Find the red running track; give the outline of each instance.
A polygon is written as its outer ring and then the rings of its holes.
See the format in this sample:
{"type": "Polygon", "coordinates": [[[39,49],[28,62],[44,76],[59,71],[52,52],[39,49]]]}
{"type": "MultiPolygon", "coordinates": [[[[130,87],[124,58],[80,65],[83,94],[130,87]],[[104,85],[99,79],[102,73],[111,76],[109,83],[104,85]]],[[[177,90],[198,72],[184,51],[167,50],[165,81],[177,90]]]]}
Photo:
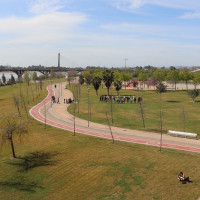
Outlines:
{"type": "MultiPolygon", "coordinates": [[[[52,86],[47,86],[48,94],[46,98],[41,102],[32,108],[31,108],[29,112],[32,117],[37,120],[43,123],[45,123],[45,119],[41,114],[40,111],[41,108],[45,105],[51,101],[51,94],[55,94],[54,93],[52,89],[52,86]]],[[[130,138],[123,137],[117,136],[116,135],[115,140],[129,142],[134,143],[147,145],[160,147],[160,143],[156,142],[151,142],[147,140],[142,140],[130,138]]],[[[182,150],[187,151],[195,152],[200,153],[200,148],[195,148],[187,146],[176,145],[167,143],[163,143],[162,146],[162,147],[166,148],[182,150]]],[[[78,133],[92,136],[109,139],[111,139],[113,138],[109,135],[101,133],[96,132],[92,130],[93,131],[87,131],[80,128],[77,128],[76,131],[78,133]]],[[[54,121],[50,120],[47,117],[46,122],[46,124],[50,125],[54,127],[74,132],[74,128],[69,125],[64,125],[54,121]]]]}

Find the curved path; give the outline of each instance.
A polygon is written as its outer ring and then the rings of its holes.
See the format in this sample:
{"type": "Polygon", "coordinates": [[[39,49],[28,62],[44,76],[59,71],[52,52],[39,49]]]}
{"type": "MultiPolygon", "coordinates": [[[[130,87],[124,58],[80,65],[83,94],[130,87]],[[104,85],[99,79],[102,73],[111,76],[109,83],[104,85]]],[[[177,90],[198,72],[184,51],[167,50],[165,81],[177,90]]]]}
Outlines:
{"type": "MultiPolygon", "coordinates": [[[[69,131],[74,132],[74,116],[67,112],[67,108],[70,104],[64,104],[63,99],[71,98],[73,97],[72,93],[68,90],[64,89],[64,83],[62,88],[61,84],[57,84],[56,88],[51,86],[51,85],[47,87],[48,93],[47,97],[41,102],[29,110],[31,116],[44,124],[46,120],[46,124],[69,131]],[[57,101],[59,96],[60,104],[55,104],[51,105],[51,95],[55,95],[57,101]],[[61,93],[64,96],[60,96],[61,93]]],[[[160,146],[160,134],[142,131],[127,129],[123,128],[111,127],[115,140],[154,146],[160,146]]],[[[88,121],[79,118],[75,118],[76,125],[75,128],[75,132],[79,133],[103,138],[112,139],[108,126],[96,123],[90,122],[88,128],[88,121]]],[[[195,152],[200,152],[200,140],[182,138],[174,137],[164,134],[163,137],[162,147],[167,148],[176,149],[195,152]]]]}

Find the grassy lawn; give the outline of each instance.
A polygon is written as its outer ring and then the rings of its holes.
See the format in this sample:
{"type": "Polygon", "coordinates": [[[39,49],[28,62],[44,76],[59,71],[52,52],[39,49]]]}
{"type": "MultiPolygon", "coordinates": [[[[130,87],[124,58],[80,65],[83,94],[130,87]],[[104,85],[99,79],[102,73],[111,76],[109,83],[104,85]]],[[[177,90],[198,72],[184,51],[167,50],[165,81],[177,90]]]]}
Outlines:
{"type": "MultiPolygon", "coordinates": [[[[118,142],[116,142],[113,146],[109,140],[86,136],[78,134],[74,137],[70,132],[58,129],[48,126],[45,131],[44,125],[32,119],[32,124],[30,128],[31,132],[20,140],[16,136],[15,141],[16,154],[22,159],[12,159],[10,145],[6,143],[0,149],[0,199],[15,200],[37,200],[41,199],[56,200],[64,200],[68,199],[77,200],[112,200],[153,199],[170,200],[174,199],[189,200],[197,199],[200,194],[199,190],[200,186],[199,178],[200,174],[199,166],[200,160],[199,154],[166,149],[161,153],[158,152],[158,148],[148,146],[118,142]],[[194,183],[186,184],[180,184],[177,180],[177,175],[181,170],[191,177],[194,183]]],[[[16,109],[13,105],[11,97],[13,92],[19,92],[19,85],[15,86],[0,87],[0,110],[1,114],[9,111],[13,113],[16,109]]],[[[40,101],[46,94],[45,89],[39,99],[33,101],[30,99],[29,108],[40,101]]],[[[91,96],[93,109],[94,109],[96,96],[91,96]]],[[[130,105],[119,105],[124,107],[128,112],[130,105]]],[[[107,105],[102,102],[103,109],[107,109],[107,105]]],[[[131,105],[133,109],[137,110],[136,105],[131,105]]],[[[22,109],[23,117],[27,116],[22,109]]],[[[163,94],[163,99],[168,97],[163,94]]],[[[184,94],[180,92],[180,98],[184,94]]],[[[102,112],[102,118],[106,115],[102,112]]],[[[149,97],[153,97],[153,92],[149,97]]],[[[94,116],[94,111],[92,111],[92,116],[94,116]]],[[[139,124],[139,116],[137,119],[139,124]]]]}
{"type": "MultiPolygon", "coordinates": [[[[184,131],[184,125],[186,132],[192,132],[196,133],[200,136],[200,122],[199,118],[200,114],[200,97],[196,98],[196,101],[193,105],[191,98],[187,95],[187,91],[167,91],[167,93],[162,93],[163,127],[164,131],[171,130],[184,131]],[[184,118],[183,111],[185,114],[185,126],[183,122],[184,118]]],[[[159,132],[160,124],[159,118],[160,116],[160,95],[154,91],[140,91],[124,90],[120,90],[120,95],[134,95],[138,98],[139,96],[143,98],[144,104],[143,102],[145,121],[145,130],[150,131],[159,132]]],[[[121,127],[140,130],[144,130],[143,127],[142,120],[139,107],[139,104],[134,104],[127,103],[123,104],[113,103],[113,114],[114,122],[113,126],[121,127]]],[[[91,121],[100,123],[107,124],[106,117],[106,112],[110,113],[110,103],[102,102],[99,101],[99,96],[108,94],[107,93],[107,89],[101,87],[99,90],[99,94],[98,97],[95,92],[92,85],[90,87],[91,117],[91,121]]],[[[87,88],[86,84],[81,87],[81,95],[79,109],[79,113],[76,115],[84,119],[88,119],[88,107],[87,88]]],[[[117,95],[116,91],[112,88],[110,94],[117,95]]],[[[73,109],[72,107],[68,109],[73,114],[73,109]]],[[[69,88],[69,89],[73,90],[73,87],[69,88]]]]}

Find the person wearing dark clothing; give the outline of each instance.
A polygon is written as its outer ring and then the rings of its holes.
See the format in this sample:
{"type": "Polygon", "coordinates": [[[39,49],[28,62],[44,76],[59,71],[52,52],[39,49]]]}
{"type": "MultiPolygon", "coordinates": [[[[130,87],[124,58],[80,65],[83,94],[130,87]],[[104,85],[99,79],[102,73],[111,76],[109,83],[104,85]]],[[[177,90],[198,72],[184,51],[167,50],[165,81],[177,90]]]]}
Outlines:
{"type": "Polygon", "coordinates": [[[178,180],[184,184],[184,183],[189,182],[193,182],[189,180],[189,177],[184,177],[186,176],[182,173],[184,172],[180,172],[178,176],[178,180]]]}

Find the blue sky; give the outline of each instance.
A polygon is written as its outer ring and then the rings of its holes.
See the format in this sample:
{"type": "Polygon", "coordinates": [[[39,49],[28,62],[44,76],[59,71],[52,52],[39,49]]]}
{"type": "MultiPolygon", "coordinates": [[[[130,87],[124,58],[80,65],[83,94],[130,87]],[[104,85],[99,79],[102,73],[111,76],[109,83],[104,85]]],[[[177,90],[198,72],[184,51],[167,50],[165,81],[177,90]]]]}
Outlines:
{"type": "Polygon", "coordinates": [[[37,65],[41,64],[47,66],[57,65],[57,53],[61,52],[61,65],[66,67],[87,66],[96,66],[119,67],[124,66],[124,58],[127,58],[127,66],[133,67],[138,66],[153,65],[158,67],[174,65],[175,66],[200,66],[200,0],[0,0],[0,65],[22,66],[37,65]]]}

